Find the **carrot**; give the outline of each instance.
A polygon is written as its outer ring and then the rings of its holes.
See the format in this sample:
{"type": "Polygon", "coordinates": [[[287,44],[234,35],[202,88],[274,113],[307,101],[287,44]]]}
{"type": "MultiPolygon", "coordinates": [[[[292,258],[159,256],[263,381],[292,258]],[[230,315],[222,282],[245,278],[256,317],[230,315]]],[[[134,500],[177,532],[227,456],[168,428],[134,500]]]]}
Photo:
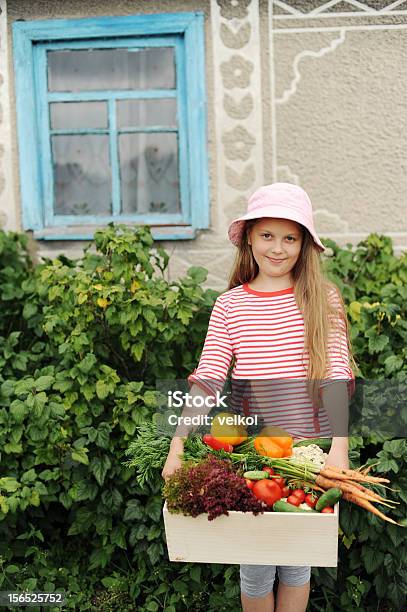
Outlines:
{"type": "Polygon", "coordinates": [[[320,475],[327,478],[345,480],[343,481],[350,480],[348,476],[340,472],[338,472],[334,470],[329,466],[330,467],[326,467],[320,471],[320,475]]]}
{"type": "Polygon", "coordinates": [[[321,485],[323,488],[328,489],[334,487],[339,488],[343,492],[347,492],[354,495],[370,501],[378,501],[369,494],[359,490],[355,487],[353,483],[341,480],[328,479],[319,475],[316,479],[316,484],[321,485]]]}
{"type": "Polygon", "coordinates": [[[388,502],[391,504],[397,504],[401,503],[396,501],[390,500],[388,500],[380,496],[379,494],[372,490],[365,487],[359,483],[354,482],[350,483],[359,490],[363,491],[369,494],[373,497],[379,502],[384,503],[384,502],[388,502]]]}
{"type": "Polygon", "coordinates": [[[378,516],[384,520],[391,523],[396,525],[403,526],[392,519],[388,517],[382,513],[374,506],[368,501],[346,492],[343,494],[343,498],[349,501],[354,503],[378,516]]]}
{"type": "Polygon", "coordinates": [[[365,487],[358,482],[354,480],[349,480],[345,475],[332,471],[329,469],[325,469],[319,473],[324,477],[334,480],[338,480],[356,488],[360,491],[364,492],[368,497],[371,501],[376,500],[382,503],[386,504],[386,502],[395,503],[400,503],[391,501],[384,498],[377,493],[365,487]]]}
{"type": "Polygon", "coordinates": [[[330,465],[326,465],[320,472],[321,476],[327,471],[331,471],[345,476],[349,480],[353,479],[358,481],[365,482],[378,483],[385,482],[389,483],[390,481],[385,478],[369,476],[361,473],[355,470],[349,470],[330,465]]]}
{"type": "Polygon", "coordinates": [[[366,493],[381,503],[388,502],[391,504],[398,504],[401,502],[398,502],[384,498],[374,491],[365,487],[359,483],[353,482],[351,482],[352,486],[356,487],[359,491],[362,491],[366,493]]]}

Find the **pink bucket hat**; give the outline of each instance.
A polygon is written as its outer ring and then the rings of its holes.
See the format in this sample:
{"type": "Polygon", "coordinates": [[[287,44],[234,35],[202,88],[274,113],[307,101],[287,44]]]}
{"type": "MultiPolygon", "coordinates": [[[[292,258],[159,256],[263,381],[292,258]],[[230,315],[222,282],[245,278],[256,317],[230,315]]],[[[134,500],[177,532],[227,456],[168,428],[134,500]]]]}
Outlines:
{"type": "Polygon", "coordinates": [[[253,219],[259,219],[264,217],[275,218],[282,218],[291,220],[301,224],[309,231],[320,252],[325,251],[325,248],[319,238],[314,228],[312,206],[310,199],[306,192],[300,187],[294,184],[277,182],[273,184],[261,187],[253,193],[248,202],[248,208],[246,214],[232,221],[229,227],[228,232],[229,237],[233,244],[239,246],[243,237],[246,221],[253,219]]]}

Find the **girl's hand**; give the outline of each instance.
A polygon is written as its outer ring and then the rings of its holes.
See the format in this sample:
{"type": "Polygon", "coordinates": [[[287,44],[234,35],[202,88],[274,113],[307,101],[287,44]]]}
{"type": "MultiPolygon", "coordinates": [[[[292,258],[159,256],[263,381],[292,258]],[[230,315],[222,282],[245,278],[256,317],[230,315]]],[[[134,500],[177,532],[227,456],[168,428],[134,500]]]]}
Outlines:
{"type": "Polygon", "coordinates": [[[170,449],[163,469],[161,475],[166,480],[170,476],[178,469],[182,466],[182,459],[179,457],[182,456],[183,450],[183,442],[179,437],[178,439],[174,438],[172,441],[170,449]]]}
{"type": "Polygon", "coordinates": [[[340,468],[345,469],[349,469],[349,462],[348,451],[347,447],[341,447],[332,445],[330,450],[328,454],[327,458],[325,462],[325,466],[331,465],[340,468]]]}

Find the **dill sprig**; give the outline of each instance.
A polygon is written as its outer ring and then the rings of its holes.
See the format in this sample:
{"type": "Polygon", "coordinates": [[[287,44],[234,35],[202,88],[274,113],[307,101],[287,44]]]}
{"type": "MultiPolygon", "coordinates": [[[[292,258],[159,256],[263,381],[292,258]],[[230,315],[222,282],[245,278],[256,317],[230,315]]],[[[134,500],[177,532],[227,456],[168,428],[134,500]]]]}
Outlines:
{"type": "Polygon", "coordinates": [[[160,473],[164,466],[170,448],[171,436],[160,434],[157,430],[157,425],[153,420],[145,423],[137,428],[137,436],[125,452],[126,456],[131,457],[123,463],[126,467],[135,468],[137,475],[136,479],[139,485],[143,486],[148,483],[153,484],[157,477],[157,473],[160,473]]]}

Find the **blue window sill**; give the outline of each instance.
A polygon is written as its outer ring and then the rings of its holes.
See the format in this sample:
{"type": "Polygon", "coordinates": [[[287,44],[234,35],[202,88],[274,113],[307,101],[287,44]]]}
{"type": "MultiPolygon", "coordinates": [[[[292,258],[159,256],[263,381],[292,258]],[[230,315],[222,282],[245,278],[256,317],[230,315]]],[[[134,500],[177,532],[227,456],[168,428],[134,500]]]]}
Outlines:
{"type": "MultiPolygon", "coordinates": [[[[76,240],[92,240],[95,232],[106,228],[106,225],[95,226],[77,227],[51,228],[38,230],[34,230],[33,237],[38,240],[61,241],[76,240]]],[[[151,227],[151,232],[154,240],[184,240],[196,238],[196,229],[190,226],[172,226],[168,227],[151,227]]],[[[128,227],[133,226],[129,222],[128,227]]],[[[133,224],[134,227],[138,227],[138,225],[133,224]]]]}

